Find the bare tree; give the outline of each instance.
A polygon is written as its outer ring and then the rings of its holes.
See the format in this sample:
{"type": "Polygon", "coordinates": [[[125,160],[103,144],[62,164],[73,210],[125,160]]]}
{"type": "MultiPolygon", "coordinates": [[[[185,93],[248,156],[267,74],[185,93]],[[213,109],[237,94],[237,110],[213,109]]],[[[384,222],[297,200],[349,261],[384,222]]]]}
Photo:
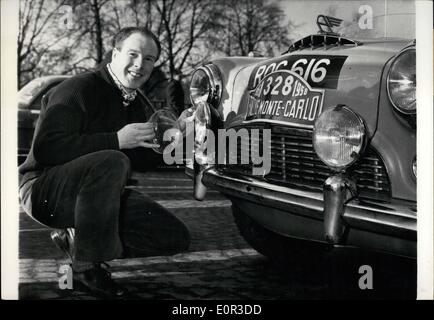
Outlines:
{"type": "Polygon", "coordinates": [[[156,22],[153,29],[160,38],[162,46],[162,58],[160,64],[168,73],[171,79],[177,76],[182,77],[190,72],[185,69],[189,67],[189,58],[192,51],[200,45],[200,42],[205,35],[212,30],[215,25],[216,9],[216,1],[204,0],[163,0],[151,2],[158,15],[154,15],[156,22]]]}
{"type": "Polygon", "coordinates": [[[111,40],[120,28],[133,25],[149,27],[159,38],[162,46],[162,53],[156,67],[166,73],[169,78],[185,78],[201,63],[218,53],[246,55],[250,51],[261,50],[270,51],[286,43],[288,28],[281,25],[283,14],[277,5],[257,0],[103,0],[78,1],[65,0],[20,0],[20,34],[18,40],[18,47],[20,86],[32,78],[46,74],[76,73],[95,68],[103,61],[107,49],[111,48],[111,40]],[[59,21],[57,12],[64,3],[73,9],[74,24],[65,29],[59,21]]]}
{"type": "Polygon", "coordinates": [[[64,0],[21,0],[19,10],[19,33],[17,41],[17,54],[18,60],[17,69],[19,82],[18,87],[20,88],[27,82],[36,77],[47,74],[56,73],[78,72],[88,70],[90,66],[94,66],[102,60],[104,52],[104,40],[103,35],[105,23],[102,14],[102,7],[110,0],[91,0],[93,2],[64,0]],[[65,25],[62,20],[66,9],[70,9],[68,19],[74,20],[65,25]]]}
{"type": "Polygon", "coordinates": [[[224,12],[220,20],[220,27],[211,42],[215,44],[214,48],[229,55],[240,55],[244,56],[251,52],[259,51],[271,54],[283,46],[288,46],[290,42],[288,38],[289,32],[289,26],[283,26],[284,16],[284,12],[280,9],[276,3],[272,3],[268,1],[256,0],[222,0],[220,3],[220,12],[224,12]],[[224,39],[224,41],[219,41],[219,39],[224,39]]]}
{"type": "Polygon", "coordinates": [[[102,37],[102,33],[101,16],[100,12],[101,8],[107,1],[96,0],[92,0],[90,7],[92,11],[93,15],[94,23],[93,33],[95,38],[96,58],[96,62],[99,63],[103,60],[103,50],[104,52],[102,37]]]}
{"type": "MultiPolygon", "coordinates": [[[[64,59],[62,73],[70,72],[75,73],[91,69],[99,65],[103,60],[106,52],[107,42],[111,40],[113,34],[119,30],[120,22],[116,17],[122,14],[113,10],[116,4],[116,0],[92,0],[90,1],[74,2],[74,10],[73,14],[75,18],[74,24],[75,32],[70,34],[67,42],[63,44],[62,49],[64,59]],[[107,5],[112,3],[112,7],[107,5]]],[[[52,54],[57,55],[53,51],[52,54]]]]}
{"type": "Polygon", "coordinates": [[[59,39],[50,40],[44,39],[46,32],[63,3],[63,1],[58,1],[56,4],[51,1],[39,0],[21,0],[19,4],[19,29],[17,43],[17,64],[18,86],[20,88],[28,81],[32,78],[34,72],[44,55],[59,39]]]}

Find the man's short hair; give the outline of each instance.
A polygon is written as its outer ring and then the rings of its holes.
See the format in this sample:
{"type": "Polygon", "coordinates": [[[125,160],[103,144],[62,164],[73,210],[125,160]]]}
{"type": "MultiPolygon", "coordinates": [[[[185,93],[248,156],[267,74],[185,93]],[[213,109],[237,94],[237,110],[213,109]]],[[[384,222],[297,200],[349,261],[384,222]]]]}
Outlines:
{"type": "Polygon", "coordinates": [[[121,50],[123,43],[123,41],[129,37],[131,35],[135,33],[139,33],[146,37],[152,38],[156,45],[158,50],[158,53],[156,59],[157,61],[159,57],[161,52],[161,46],[159,41],[155,34],[152,31],[145,27],[125,27],[120,30],[115,36],[113,40],[113,47],[119,49],[117,50],[121,50]]]}

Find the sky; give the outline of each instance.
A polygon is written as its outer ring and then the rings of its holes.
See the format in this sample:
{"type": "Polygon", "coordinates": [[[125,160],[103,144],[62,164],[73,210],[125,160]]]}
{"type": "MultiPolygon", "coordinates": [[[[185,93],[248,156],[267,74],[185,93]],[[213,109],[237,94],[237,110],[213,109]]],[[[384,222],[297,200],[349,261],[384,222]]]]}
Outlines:
{"type": "MultiPolygon", "coordinates": [[[[388,14],[405,13],[415,13],[415,0],[379,0],[357,1],[348,1],[340,0],[334,1],[302,0],[275,0],[285,13],[287,19],[299,26],[293,33],[292,38],[300,38],[309,34],[317,33],[318,29],[316,23],[316,17],[321,14],[331,15],[338,18],[350,21],[353,15],[358,12],[359,8],[363,5],[368,5],[372,7],[373,17],[383,15],[387,12],[388,14]]],[[[388,27],[388,36],[392,32],[402,28],[402,21],[391,21],[388,27]]]]}

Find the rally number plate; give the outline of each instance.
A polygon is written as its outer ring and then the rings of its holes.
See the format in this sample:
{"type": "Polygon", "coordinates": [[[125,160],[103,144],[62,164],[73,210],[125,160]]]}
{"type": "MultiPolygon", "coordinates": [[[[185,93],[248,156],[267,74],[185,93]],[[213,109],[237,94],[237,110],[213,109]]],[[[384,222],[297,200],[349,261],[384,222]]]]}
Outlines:
{"type": "Polygon", "coordinates": [[[281,122],[294,126],[301,127],[312,128],[316,119],[322,111],[324,89],[313,89],[304,79],[294,72],[287,70],[279,70],[269,74],[261,80],[254,90],[249,91],[247,111],[245,122],[271,122],[276,123],[281,122]]]}

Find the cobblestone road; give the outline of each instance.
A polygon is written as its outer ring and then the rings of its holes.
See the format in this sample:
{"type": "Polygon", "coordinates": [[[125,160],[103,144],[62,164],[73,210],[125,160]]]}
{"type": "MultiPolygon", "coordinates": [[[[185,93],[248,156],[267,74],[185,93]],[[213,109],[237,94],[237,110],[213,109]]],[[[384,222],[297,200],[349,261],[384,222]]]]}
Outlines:
{"type": "MultiPolygon", "coordinates": [[[[204,202],[197,202],[192,197],[192,183],[180,170],[134,175],[137,182],[133,187],[152,196],[160,203],[171,210],[189,226],[191,232],[192,242],[188,252],[169,257],[157,257],[117,260],[110,263],[113,277],[128,287],[135,299],[257,299],[262,300],[279,299],[392,298],[416,299],[416,266],[415,261],[350,251],[337,251],[330,254],[329,263],[319,265],[314,257],[307,255],[290,266],[275,266],[249,246],[240,236],[234,223],[230,209],[230,202],[218,193],[211,190],[204,202]],[[358,268],[366,263],[374,269],[374,290],[360,290],[358,286],[359,275],[358,268]]],[[[20,281],[19,294],[21,299],[98,299],[84,292],[58,289],[59,268],[67,262],[49,239],[49,230],[34,222],[23,213],[20,213],[20,281]]]]}

